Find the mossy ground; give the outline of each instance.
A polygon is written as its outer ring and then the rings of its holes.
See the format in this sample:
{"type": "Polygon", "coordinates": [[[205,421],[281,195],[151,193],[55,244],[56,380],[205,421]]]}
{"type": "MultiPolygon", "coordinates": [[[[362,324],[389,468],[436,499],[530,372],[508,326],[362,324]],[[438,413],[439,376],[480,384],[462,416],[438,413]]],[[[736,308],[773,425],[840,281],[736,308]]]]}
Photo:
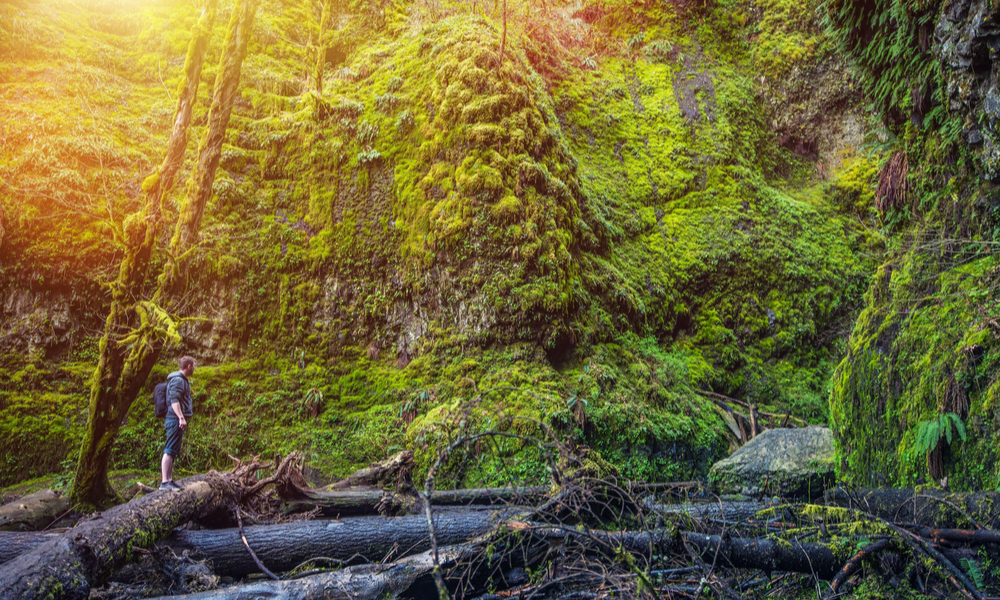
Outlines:
{"type": "MultiPolygon", "coordinates": [[[[403,446],[417,450],[419,469],[427,469],[443,436],[456,434],[455,414],[468,416],[467,431],[495,426],[503,414],[535,418],[565,438],[594,447],[628,478],[658,480],[698,477],[730,447],[726,426],[695,389],[710,388],[818,422],[826,420],[827,382],[872,265],[860,252],[873,244],[862,225],[870,165],[860,158],[826,180],[814,174],[810,161],[777,144],[753,76],[762,59],[809,60],[754,43],[756,33],[777,26],[733,4],[691,8],[596,2],[593,22],[572,19],[599,52],[550,54],[543,35],[512,28],[503,63],[498,65],[496,21],[461,13],[439,20],[340,32],[342,62],[329,66],[322,95],[310,90],[310,16],[286,2],[264,2],[204,227],[188,304],[182,352],[203,358],[195,374],[195,414],[179,466],[193,471],[227,465],[226,456],[304,450],[317,481],[342,476],[403,446]],[[473,413],[462,409],[482,394],[473,413]]],[[[71,20],[65,4],[4,6],[10,44],[0,47],[0,91],[18,116],[19,128],[6,130],[0,165],[4,219],[18,219],[1,243],[0,290],[29,290],[37,298],[75,296],[76,327],[59,347],[31,342],[32,321],[17,322],[2,388],[1,416],[23,444],[37,439],[38,454],[3,472],[2,484],[58,470],[79,443],[89,362],[72,358],[93,345],[107,301],[100,286],[114,271],[114,231],[133,209],[142,177],[157,161],[168,127],[184,44],[196,16],[189,6],[83,7],[88,18],[71,20]],[[104,206],[92,200],[103,189],[114,191],[107,220],[80,216],[104,206]],[[71,369],[63,384],[33,379],[29,367],[52,374],[71,369]],[[86,139],[116,141],[104,150],[73,150],[86,139]],[[76,192],[53,198],[48,189],[65,178],[76,192]],[[49,47],[41,42],[54,35],[73,41],[49,47]],[[93,100],[87,90],[88,77],[101,81],[93,100]]],[[[500,440],[454,457],[441,481],[451,486],[546,480],[545,462],[535,450],[500,440]]],[[[116,446],[112,468],[149,468],[158,462],[163,436],[144,394],[135,403],[116,446]]],[[[193,153],[214,71],[207,67],[188,153],[193,153]]],[[[542,431],[524,420],[508,425],[527,435],[542,431]]],[[[151,376],[150,387],[173,368],[165,363],[151,376]]]]}

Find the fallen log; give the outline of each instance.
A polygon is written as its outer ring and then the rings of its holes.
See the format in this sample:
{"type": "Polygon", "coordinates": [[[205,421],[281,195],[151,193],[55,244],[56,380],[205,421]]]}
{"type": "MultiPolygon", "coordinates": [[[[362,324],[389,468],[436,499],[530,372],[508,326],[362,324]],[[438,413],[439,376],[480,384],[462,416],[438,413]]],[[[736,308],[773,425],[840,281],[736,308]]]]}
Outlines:
{"type": "Polygon", "coordinates": [[[664,504],[647,501],[645,506],[655,513],[665,517],[678,516],[687,516],[696,520],[703,520],[716,519],[731,523],[741,522],[756,518],[757,514],[762,510],[779,506],[775,503],[762,501],[729,501],[707,502],[692,502],[677,504],[664,504]]]}
{"type": "Polygon", "coordinates": [[[22,532],[0,531],[0,564],[8,562],[48,541],[51,541],[61,536],[61,533],[43,532],[22,532]]]}
{"type": "Polygon", "coordinates": [[[611,550],[621,547],[633,553],[651,557],[655,555],[689,556],[695,554],[708,563],[723,567],[760,569],[767,572],[782,571],[814,575],[821,579],[831,579],[851,556],[841,554],[831,545],[819,543],[803,543],[765,538],[741,538],[724,535],[709,535],[693,532],[677,532],[673,529],[659,528],[638,532],[604,532],[591,530],[583,533],[573,527],[553,527],[547,524],[511,523],[512,528],[524,530],[549,541],[550,545],[553,539],[571,540],[586,545],[599,545],[611,550]]]}
{"type": "Polygon", "coordinates": [[[995,528],[1000,512],[1000,492],[949,492],[940,490],[888,489],[863,488],[852,491],[836,488],[826,492],[825,497],[827,504],[860,510],[891,522],[917,523],[926,527],[948,529],[974,527],[995,528]]]}
{"type": "MultiPolygon", "coordinates": [[[[247,542],[265,566],[274,571],[287,571],[316,556],[346,562],[356,557],[366,562],[379,562],[388,556],[401,557],[425,551],[430,548],[426,519],[422,515],[391,518],[376,516],[354,518],[341,521],[304,521],[286,524],[244,527],[247,542]]],[[[243,544],[237,529],[228,528],[219,530],[178,530],[155,545],[170,548],[178,555],[187,550],[198,558],[210,560],[216,575],[242,577],[259,571],[243,544]]],[[[439,544],[450,545],[462,543],[484,534],[497,524],[496,511],[449,511],[434,514],[435,526],[439,544]]],[[[55,533],[20,532],[2,532],[0,536],[0,563],[5,563],[62,534],[55,533]]]]}
{"type": "MultiPolygon", "coordinates": [[[[366,563],[382,562],[385,558],[399,558],[428,550],[430,546],[426,519],[422,516],[407,516],[392,518],[375,516],[332,521],[308,521],[278,525],[244,527],[244,532],[248,543],[268,569],[279,572],[289,570],[313,558],[320,557],[346,562],[355,557],[366,563]]],[[[158,545],[171,547],[178,554],[189,549],[196,557],[210,559],[215,574],[239,577],[259,571],[248,553],[235,529],[197,531],[177,531],[158,545]]],[[[467,542],[488,532],[497,524],[495,512],[464,511],[434,514],[435,528],[439,545],[453,545],[467,542]]]]}
{"type": "Polygon", "coordinates": [[[61,494],[50,489],[44,489],[14,501],[0,506],[0,530],[7,531],[32,531],[42,529],[49,525],[69,511],[70,507],[68,498],[61,494]]]}
{"type": "Polygon", "coordinates": [[[114,571],[136,558],[138,549],[149,547],[172,532],[174,528],[189,521],[205,518],[241,499],[252,497],[265,486],[284,476],[299,457],[292,455],[279,467],[274,477],[257,482],[254,474],[261,466],[255,461],[247,465],[241,465],[232,473],[211,473],[182,480],[184,490],[178,492],[160,491],[138,498],[82,521],[75,527],[0,567],[0,600],[67,599],[88,598],[91,587],[105,583],[114,571]]]}
{"type": "Polygon", "coordinates": [[[523,487],[489,488],[460,489],[456,490],[435,490],[431,496],[431,505],[444,506],[467,505],[492,505],[507,504],[522,505],[536,502],[543,498],[550,490],[550,486],[527,486],[523,487]]]}
{"type": "MultiPolygon", "coordinates": [[[[435,568],[433,552],[429,551],[391,563],[360,565],[336,571],[288,581],[267,581],[182,596],[166,596],[153,600],[255,600],[267,598],[280,598],[286,600],[379,600],[404,595],[414,598],[433,598],[439,596],[432,576],[435,568]]],[[[471,565],[482,565],[487,551],[488,539],[484,537],[469,543],[441,548],[438,552],[438,563],[443,571],[459,571],[462,577],[445,577],[451,588],[461,583],[467,586],[482,585],[487,577],[495,571],[491,568],[468,570],[471,565]]],[[[537,547],[526,552],[513,554],[511,566],[530,566],[544,555],[544,550],[537,547]]]]}
{"type": "MultiPolygon", "coordinates": [[[[573,544],[581,544],[591,551],[610,551],[612,557],[622,549],[649,557],[671,555],[689,556],[692,552],[707,562],[722,567],[746,568],[814,574],[821,579],[831,579],[851,556],[841,556],[827,545],[811,543],[789,543],[765,539],[740,539],[661,529],[642,532],[618,532],[580,531],[575,528],[519,522],[507,522],[510,530],[530,533],[530,538],[521,540],[521,546],[507,547],[510,566],[531,566],[546,554],[544,550],[557,546],[569,550],[573,544]]],[[[431,575],[435,567],[431,551],[386,564],[362,565],[291,581],[269,581],[170,598],[190,600],[255,600],[259,598],[282,598],[288,600],[372,600],[387,597],[428,598],[438,596],[431,575]]],[[[496,536],[484,536],[470,543],[442,548],[439,552],[440,567],[448,573],[445,579],[451,589],[460,580],[473,589],[484,583],[484,571],[498,574],[497,568],[479,569],[489,546],[505,547],[496,536]]]]}

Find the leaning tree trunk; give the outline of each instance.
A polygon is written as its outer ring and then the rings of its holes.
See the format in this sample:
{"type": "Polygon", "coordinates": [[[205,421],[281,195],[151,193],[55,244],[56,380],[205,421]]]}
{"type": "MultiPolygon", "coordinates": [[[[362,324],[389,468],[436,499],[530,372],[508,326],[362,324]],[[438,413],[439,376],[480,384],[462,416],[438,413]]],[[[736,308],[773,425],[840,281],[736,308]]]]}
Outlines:
{"type": "Polygon", "coordinates": [[[218,0],[209,0],[193,30],[185,65],[185,79],[180,89],[173,127],[164,160],[157,172],[143,182],[146,201],[139,214],[126,220],[124,231],[125,254],[120,265],[118,279],[112,287],[112,301],[100,347],[100,359],[91,387],[87,430],[81,448],[71,496],[76,502],[97,506],[116,496],[106,476],[113,442],[132,403],[144,384],[156,359],[148,360],[149,347],[145,344],[127,344],[126,340],[130,333],[141,327],[151,328],[155,326],[147,312],[145,318],[136,308],[146,281],[149,264],[160,229],[160,216],[163,197],[172,187],[177,172],[182,164],[188,130],[200,80],[204,57],[215,21],[218,0]]]}
{"type": "Polygon", "coordinates": [[[179,492],[159,491],[116,507],[78,525],[0,567],[0,600],[67,599],[88,599],[91,586],[104,584],[114,571],[136,558],[137,549],[149,547],[172,532],[174,528],[189,521],[203,518],[225,507],[237,495],[228,475],[213,473],[184,481],[185,490],[179,492]]]}
{"type": "Polygon", "coordinates": [[[241,76],[242,64],[245,58],[259,0],[240,0],[233,10],[216,81],[205,132],[199,148],[198,162],[189,185],[187,197],[181,205],[178,219],[170,245],[171,258],[160,277],[158,289],[154,300],[168,308],[179,299],[185,288],[187,271],[185,267],[192,252],[197,246],[201,222],[205,207],[211,196],[216,172],[221,157],[222,145],[237,95],[241,76]]]}
{"type": "Polygon", "coordinates": [[[317,49],[317,55],[315,69],[315,88],[317,93],[322,95],[323,89],[323,77],[326,61],[326,41],[327,37],[325,31],[327,24],[330,20],[333,0],[324,0],[319,25],[317,49]]]}

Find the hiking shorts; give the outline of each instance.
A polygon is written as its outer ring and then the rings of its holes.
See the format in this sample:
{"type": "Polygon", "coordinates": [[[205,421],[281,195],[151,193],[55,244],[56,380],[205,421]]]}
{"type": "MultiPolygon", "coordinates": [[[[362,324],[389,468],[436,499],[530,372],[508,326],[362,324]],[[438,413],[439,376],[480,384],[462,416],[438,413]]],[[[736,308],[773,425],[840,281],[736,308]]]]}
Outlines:
{"type": "Polygon", "coordinates": [[[166,433],[166,442],[163,453],[173,456],[177,456],[180,452],[184,431],[180,428],[179,421],[176,417],[172,418],[167,417],[164,422],[166,433]]]}

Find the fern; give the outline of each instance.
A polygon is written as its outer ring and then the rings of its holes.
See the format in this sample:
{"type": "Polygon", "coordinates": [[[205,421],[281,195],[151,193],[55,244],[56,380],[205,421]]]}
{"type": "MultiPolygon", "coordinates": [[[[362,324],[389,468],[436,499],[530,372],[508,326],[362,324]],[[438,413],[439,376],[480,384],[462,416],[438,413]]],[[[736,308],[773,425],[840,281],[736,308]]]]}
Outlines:
{"type": "Polygon", "coordinates": [[[960,416],[955,413],[944,413],[933,419],[921,422],[918,426],[915,447],[918,453],[929,453],[943,437],[949,445],[953,440],[953,432],[957,433],[961,441],[965,441],[967,437],[966,430],[960,416]]]}
{"type": "Polygon", "coordinates": [[[984,587],[984,579],[982,571],[977,563],[966,558],[961,558],[961,565],[963,569],[970,577],[973,581],[976,587],[980,589],[984,587]]]}

